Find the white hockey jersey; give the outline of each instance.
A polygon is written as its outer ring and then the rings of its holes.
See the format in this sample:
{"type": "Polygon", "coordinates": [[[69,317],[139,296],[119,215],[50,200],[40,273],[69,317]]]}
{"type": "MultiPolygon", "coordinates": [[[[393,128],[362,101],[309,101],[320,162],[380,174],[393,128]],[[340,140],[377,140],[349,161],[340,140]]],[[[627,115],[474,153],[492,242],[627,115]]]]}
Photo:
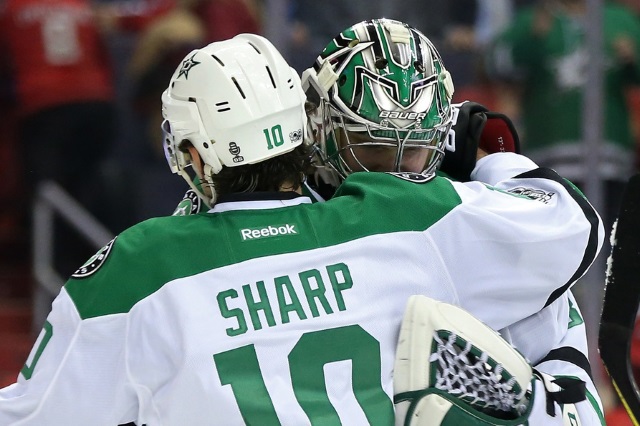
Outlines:
{"type": "Polygon", "coordinates": [[[291,194],[247,194],[221,199],[212,211],[202,214],[151,219],[128,229],[102,249],[75,273],[55,300],[43,330],[15,384],[0,390],[0,425],[114,425],[133,421],[140,425],[335,425],[393,425],[392,373],[399,326],[408,296],[420,294],[462,306],[494,329],[505,328],[553,303],[586,271],[601,247],[604,231],[596,213],[577,190],[551,170],[537,169],[530,161],[514,154],[493,154],[478,162],[490,174],[493,168],[507,169],[513,177],[491,186],[476,182],[462,184],[440,177],[430,180],[415,174],[357,173],[347,179],[330,202],[311,204],[309,199],[291,194]]]}
{"type": "MultiPolygon", "coordinates": [[[[599,426],[605,424],[603,405],[594,381],[590,362],[588,356],[589,352],[585,322],[572,292],[569,290],[540,311],[505,328],[498,330],[503,337],[514,346],[541,372],[556,377],[565,377],[574,378],[584,381],[586,386],[586,399],[575,405],[582,426],[599,426]]],[[[472,175],[472,179],[492,185],[498,185],[502,180],[509,179],[515,171],[507,167],[489,167],[480,160],[472,175]]],[[[564,425],[564,420],[559,412],[555,418],[549,417],[545,409],[533,410],[530,420],[530,425],[564,425]]],[[[566,420],[570,425],[575,421],[566,420]]]]}

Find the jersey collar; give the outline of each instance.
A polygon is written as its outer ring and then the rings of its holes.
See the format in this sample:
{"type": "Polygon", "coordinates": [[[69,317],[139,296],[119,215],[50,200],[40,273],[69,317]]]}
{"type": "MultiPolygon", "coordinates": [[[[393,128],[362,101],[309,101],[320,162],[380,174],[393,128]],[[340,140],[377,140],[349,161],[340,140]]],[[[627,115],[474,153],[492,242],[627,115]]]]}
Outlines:
{"type": "Polygon", "coordinates": [[[258,192],[230,194],[222,196],[218,199],[216,203],[207,213],[216,213],[234,210],[247,210],[268,209],[292,206],[302,204],[311,204],[311,200],[308,196],[304,196],[291,191],[289,192],[258,192]]]}

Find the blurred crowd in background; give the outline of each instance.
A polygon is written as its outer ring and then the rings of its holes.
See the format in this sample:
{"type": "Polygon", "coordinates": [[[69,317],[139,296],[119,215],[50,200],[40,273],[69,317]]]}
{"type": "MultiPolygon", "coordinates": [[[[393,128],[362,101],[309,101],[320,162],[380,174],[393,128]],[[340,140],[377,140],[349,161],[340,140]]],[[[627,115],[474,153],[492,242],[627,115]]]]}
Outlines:
{"type": "MultiPolygon", "coordinates": [[[[512,116],[520,133],[524,153],[580,185],[585,181],[582,109],[588,62],[586,0],[322,0],[0,0],[0,272],[30,262],[31,210],[38,183],[49,179],[58,183],[114,234],[146,218],[171,214],[187,188],[183,181],[169,173],[162,150],[160,95],[180,61],[191,49],[244,32],[263,34],[272,40],[299,73],[311,65],[323,47],[342,30],[360,21],[381,16],[401,20],[423,31],[437,46],[455,82],[454,101],[473,100],[512,116]]],[[[603,2],[602,14],[603,54],[603,133],[598,174],[603,182],[605,207],[602,213],[609,226],[613,220],[624,181],[638,168],[640,137],[640,0],[612,0],[603,2]]],[[[60,274],[67,276],[96,251],[60,223],[58,253],[60,274]]],[[[7,293],[0,278],[0,295],[7,293]]]]}

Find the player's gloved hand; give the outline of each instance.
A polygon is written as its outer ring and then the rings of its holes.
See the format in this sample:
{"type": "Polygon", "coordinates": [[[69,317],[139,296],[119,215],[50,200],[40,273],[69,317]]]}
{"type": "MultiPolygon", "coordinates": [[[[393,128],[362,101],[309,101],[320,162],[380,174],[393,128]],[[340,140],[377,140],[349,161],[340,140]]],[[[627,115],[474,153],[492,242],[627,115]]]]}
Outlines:
{"type": "Polygon", "coordinates": [[[500,152],[511,152],[520,153],[520,144],[518,135],[512,122],[506,115],[491,111],[483,105],[475,102],[466,101],[459,104],[453,104],[454,112],[454,122],[445,143],[445,155],[441,165],[440,170],[454,179],[461,181],[468,181],[476,163],[477,153],[479,148],[490,154],[500,152]]]}

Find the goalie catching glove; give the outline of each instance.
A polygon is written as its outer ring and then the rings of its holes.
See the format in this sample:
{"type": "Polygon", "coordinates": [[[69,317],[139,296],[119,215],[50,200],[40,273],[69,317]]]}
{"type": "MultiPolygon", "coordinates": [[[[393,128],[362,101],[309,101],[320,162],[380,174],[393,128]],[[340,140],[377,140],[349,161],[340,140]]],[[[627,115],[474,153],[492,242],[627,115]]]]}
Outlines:
{"type": "Polygon", "coordinates": [[[401,326],[394,369],[394,397],[396,426],[450,426],[495,425],[506,426],[527,424],[535,404],[536,389],[540,393],[542,404],[538,403],[547,419],[553,419],[553,424],[580,424],[567,422],[563,415],[557,416],[552,407],[562,399],[565,404],[584,400],[584,389],[580,397],[569,396],[551,377],[535,372],[526,359],[496,332],[461,308],[425,297],[416,295],[410,297],[401,326]],[[563,398],[555,398],[557,393],[563,398]]]}
{"type": "Polygon", "coordinates": [[[454,179],[464,182],[470,180],[470,175],[474,168],[476,163],[478,147],[489,154],[501,152],[511,152],[520,153],[520,144],[518,135],[512,122],[506,115],[492,111],[478,103],[466,101],[459,104],[453,104],[453,124],[445,143],[445,155],[441,165],[440,170],[454,179]]]}

